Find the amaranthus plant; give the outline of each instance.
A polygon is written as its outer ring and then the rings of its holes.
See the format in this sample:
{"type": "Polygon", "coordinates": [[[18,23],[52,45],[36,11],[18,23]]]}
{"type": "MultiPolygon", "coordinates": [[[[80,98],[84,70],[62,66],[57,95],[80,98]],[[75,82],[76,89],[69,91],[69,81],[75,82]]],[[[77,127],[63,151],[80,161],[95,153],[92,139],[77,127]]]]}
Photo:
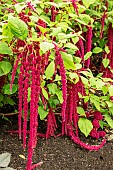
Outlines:
{"type": "MultiPolygon", "coordinates": [[[[18,109],[18,130],[19,138],[23,140],[23,148],[26,149],[27,144],[28,146],[28,158],[26,166],[26,170],[30,170],[40,165],[33,165],[32,162],[33,152],[37,144],[37,140],[38,136],[48,138],[52,136],[57,136],[56,130],[58,126],[57,124],[56,117],[57,107],[60,107],[62,125],[61,130],[61,135],[67,135],[76,143],[82,147],[89,150],[98,150],[106,143],[104,127],[107,125],[113,129],[113,122],[112,118],[113,110],[113,97],[112,62],[112,36],[110,36],[113,28],[112,29],[111,19],[112,15],[109,11],[113,4],[111,3],[92,0],[90,2],[85,0],[77,1],[68,1],[56,0],[28,1],[26,2],[14,0],[8,9],[8,12],[5,17],[2,16],[3,19],[1,27],[2,31],[0,52],[3,56],[5,61],[5,54],[14,56],[14,63],[9,91],[13,91],[13,86],[15,79],[15,75],[18,75],[18,96],[19,100],[18,109]],[[80,133],[83,133],[86,137],[90,136],[93,138],[103,138],[102,142],[98,145],[92,146],[80,140],[80,133]],[[42,120],[47,117],[47,129],[44,135],[38,132],[39,120],[42,120]],[[99,74],[94,71],[93,68],[95,58],[103,60],[99,64],[99,74]],[[29,132],[29,139],[28,143],[26,141],[27,135],[29,132]],[[102,21],[102,27],[100,27],[100,22],[102,21]],[[110,18],[106,18],[109,14],[110,18]]],[[[0,67],[4,72],[3,63],[1,63],[0,67]]]]}

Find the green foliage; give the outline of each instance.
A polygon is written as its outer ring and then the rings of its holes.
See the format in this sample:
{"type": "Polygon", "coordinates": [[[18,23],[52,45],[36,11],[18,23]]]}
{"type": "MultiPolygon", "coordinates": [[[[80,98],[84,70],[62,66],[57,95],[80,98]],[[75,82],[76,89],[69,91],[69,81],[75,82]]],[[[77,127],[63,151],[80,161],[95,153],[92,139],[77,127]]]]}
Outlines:
{"type": "Polygon", "coordinates": [[[90,120],[89,120],[85,118],[80,118],[78,122],[78,125],[81,132],[87,137],[93,128],[93,126],[90,120]]]}

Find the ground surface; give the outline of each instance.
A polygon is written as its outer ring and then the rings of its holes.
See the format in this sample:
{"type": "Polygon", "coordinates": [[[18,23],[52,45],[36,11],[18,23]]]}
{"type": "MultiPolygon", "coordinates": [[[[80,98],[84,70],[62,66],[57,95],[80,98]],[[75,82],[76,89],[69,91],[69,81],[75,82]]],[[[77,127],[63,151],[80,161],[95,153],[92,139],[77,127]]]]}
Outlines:
{"type": "MultiPolygon", "coordinates": [[[[70,140],[70,138],[64,137],[59,137],[57,138],[52,138],[47,140],[40,138],[38,141],[37,147],[34,152],[34,158],[33,162],[36,163],[43,161],[43,163],[40,168],[37,169],[41,170],[92,170],[113,170],[113,142],[111,141],[106,143],[106,145],[101,149],[97,152],[95,151],[91,152],[81,148],[70,140]]],[[[12,153],[11,154],[11,160],[10,167],[14,168],[17,170],[25,170],[25,168],[26,160],[25,160],[18,155],[23,155],[27,158],[27,152],[22,149],[22,141],[19,141],[18,138],[17,133],[12,135],[8,133],[7,134],[7,130],[17,129],[17,121],[16,119],[15,121],[13,116],[12,118],[10,118],[12,123],[5,121],[4,121],[0,119],[0,154],[6,152],[12,153]]],[[[88,139],[89,144],[91,139],[88,139]]]]}

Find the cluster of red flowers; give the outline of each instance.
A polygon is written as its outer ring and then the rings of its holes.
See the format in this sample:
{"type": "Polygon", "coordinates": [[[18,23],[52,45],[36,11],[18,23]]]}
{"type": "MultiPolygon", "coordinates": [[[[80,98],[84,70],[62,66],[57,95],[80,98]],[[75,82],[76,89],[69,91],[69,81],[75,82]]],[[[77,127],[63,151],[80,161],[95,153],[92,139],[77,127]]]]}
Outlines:
{"type": "Polygon", "coordinates": [[[90,136],[93,138],[99,139],[97,138],[103,137],[101,138],[105,137],[106,134],[105,131],[99,131],[98,129],[100,128],[100,124],[99,121],[103,119],[103,115],[98,111],[96,111],[92,114],[94,115],[94,119],[92,123],[93,124],[93,128],[91,132],[90,131],[90,136]]]}

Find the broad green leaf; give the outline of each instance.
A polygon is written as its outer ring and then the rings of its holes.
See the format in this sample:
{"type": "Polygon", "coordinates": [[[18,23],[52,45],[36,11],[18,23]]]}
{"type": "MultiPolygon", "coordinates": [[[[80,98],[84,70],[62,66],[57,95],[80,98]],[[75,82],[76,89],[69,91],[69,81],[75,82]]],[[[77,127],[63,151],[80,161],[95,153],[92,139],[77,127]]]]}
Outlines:
{"type": "Polygon", "coordinates": [[[109,108],[110,113],[113,115],[113,106],[109,108]]]}
{"type": "Polygon", "coordinates": [[[88,86],[88,79],[84,78],[86,77],[80,76],[83,84],[86,86],[88,86]]]}
{"type": "Polygon", "coordinates": [[[77,111],[80,115],[81,116],[85,116],[86,118],[86,115],[84,109],[81,107],[77,107],[77,111]]]}
{"type": "Polygon", "coordinates": [[[105,119],[107,123],[108,123],[111,128],[113,128],[113,121],[109,115],[107,114],[105,114],[105,119]]]}
{"type": "Polygon", "coordinates": [[[50,50],[54,48],[54,44],[47,42],[44,42],[40,43],[40,49],[41,49],[43,53],[45,53],[50,50]]]}
{"type": "Polygon", "coordinates": [[[56,90],[56,94],[61,104],[63,103],[63,99],[62,92],[61,90],[56,90]]]}
{"type": "Polygon", "coordinates": [[[42,93],[44,97],[48,100],[48,94],[46,90],[42,87],[42,93]]]}
{"type": "Polygon", "coordinates": [[[13,84],[12,89],[12,91],[10,91],[10,84],[6,84],[8,85],[5,85],[4,90],[4,94],[10,94],[8,95],[13,94],[17,91],[17,85],[13,84]]]}
{"type": "Polygon", "coordinates": [[[98,110],[100,111],[100,102],[99,102],[95,100],[93,102],[94,105],[97,109],[98,110]]]}
{"type": "Polygon", "coordinates": [[[10,162],[11,154],[6,152],[7,153],[4,153],[0,154],[0,167],[3,168],[7,167],[8,166],[10,162]]]}
{"type": "Polygon", "coordinates": [[[84,57],[84,60],[87,60],[92,54],[91,50],[90,52],[87,52],[84,57]]]}
{"type": "Polygon", "coordinates": [[[21,5],[17,3],[17,4],[14,5],[15,8],[18,14],[23,10],[21,9],[23,9],[27,6],[25,5],[21,5]]]}
{"type": "Polygon", "coordinates": [[[78,122],[78,125],[81,132],[87,137],[93,128],[93,126],[90,120],[89,120],[85,118],[80,118],[78,122]]]}
{"type": "Polygon", "coordinates": [[[61,27],[56,27],[58,28],[52,28],[52,36],[56,36],[60,31],[61,33],[61,27]]]}
{"type": "Polygon", "coordinates": [[[82,64],[78,63],[75,64],[76,70],[80,70],[82,68],[82,64]]]}
{"type": "Polygon", "coordinates": [[[2,36],[4,36],[3,41],[5,41],[9,43],[11,42],[14,35],[12,33],[9,27],[8,28],[8,24],[4,24],[2,27],[2,36]]]}
{"type": "Polygon", "coordinates": [[[110,96],[113,96],[113,85],[110,85],[110,87],[108,87],[108,89],[110,96]]]}
{"type": "Polygon", "coordinates": [[[42,106],[39,106],[38,109],[38,113],[40,117],[41,121],[42,119],[43,121],[44,117],[45,119],[48,114],[48,111],[44,110],[42,106]]]}
{"type": "Polygon", "coordinates": [[[89,8],[90,5],[96,2],[96,0],[82,0],[83,3],[86,8],[89,8]]]}
{"type": "Polygon", "coordinates": [[[84,101],[85,103],[89,101],[89,96],[85,96],[84,99],[84,101]]]}
{"type": "Polygon", "coordinates": [[[107,68],[110,62],[111,61],[107,58],[104,58],[102,61],[103,64],[105,68],[107,68]]]}
{"type": "Polygon", "coordinates": [[[49,91],[51,94],[55,94],[57,89],[57,85],[54,83],[50,84],[47,85],[47,86],[49,90],[49,91]]]}
{"type": "Polygon", "coordinates": [[[16,17],[14,17],[11,15],[9,15],[8,20],[8,25],[11,30],[11,31],[15,37],[20,38],[18,39],[25,40],[27,38],[28,34],[28,27],[25,22],[20,19],[16,17]]]}
{"type": "Polygon", "coordinates": [[[9,49],[11,48],[7,46],[9,45],[5,42],[0,41],[0,54],[5,54],[12,55],[13,53],[11,49],[9,49]]]}
{"type": "Polygon", "coordinates": [[[2,61],[0,63],[0,67],[2,70],[4,75],[8,74],[11,70],[12,66],[10,62],[2,61]]]}
{"type": "Polygon", "coordinates": [[[106,46],[105,49],[105,50],[108,55],[110,51],[108,46],[106,46]]]}
{"type": "Polygon", "coordinates": [[[64,52],[60,52],[64,61],[65,68],[68,69],[76,70],[75,64],[74,64],[73,60],[72,55],[68,54],[64,52]]]}
{"type": "Polygon", "coordinates": [[[65,47],[69,48],[70,49],[76,50],[77,51],[78,50],[77,46],[71,43],[66,43],[65,47]]]}
{"type": "Polygon", "coordinates": [[[108,90],[107,86],[103,86],[102,89],[102,91],[104,95],[107,94],[108,90]]]}
{"type": "Polygon", "coordinates": [[[7,103],[13,106],[15,104],[14,100],[9,97],[7,99],[7,103]]]}
{"type": "Polygon", "coordinates": [[[93,49],[93,53],[97,54],[98,53],[102,52],[102,48],[98,47],[96,47],[93,49]]]}
{"type": "Polygon", "coordinates": [[[113,106],[113,102],[110,101],[106,101],[107,104],[109,108],[113,106]]]}
{"type": "Polygon", "coordinates": [[[2,101],[4,97],[3,96],[0,92],[0,103],[2,101]]]}
{"type": "Polygon", "coordinates": [[[30,102],[31,98],[30,99],[31,93],[31,87],[29,87],[28,90],[28,100],[27,98],[28,102],[30,102]]]}
{"type": "Polygon", "coordinates": [[[46,77],[46,79],[50,79],[54,74],[55,70],[55,64],[53,60],[48,66],[46,69],[45,73],[46,77]]]}

